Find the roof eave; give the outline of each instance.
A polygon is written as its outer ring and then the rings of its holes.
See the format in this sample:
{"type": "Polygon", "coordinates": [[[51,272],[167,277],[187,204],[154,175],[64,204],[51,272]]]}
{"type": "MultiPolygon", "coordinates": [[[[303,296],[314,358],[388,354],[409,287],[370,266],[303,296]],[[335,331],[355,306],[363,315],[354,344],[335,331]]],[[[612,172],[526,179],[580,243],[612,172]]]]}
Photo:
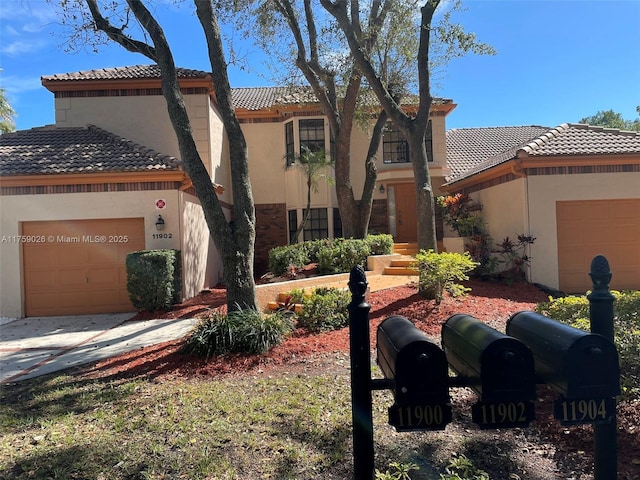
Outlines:
{"type": "Polygon", "coordinates": [[[80,173],[62,173],[0,176],[0,187],[17,187],[52,186],[85,184],[124,183],[148,182],[161,181],[172,181],[186,183],[188,176],[181,170],[152,170],[154,171],[120,172],[80,173]]]}

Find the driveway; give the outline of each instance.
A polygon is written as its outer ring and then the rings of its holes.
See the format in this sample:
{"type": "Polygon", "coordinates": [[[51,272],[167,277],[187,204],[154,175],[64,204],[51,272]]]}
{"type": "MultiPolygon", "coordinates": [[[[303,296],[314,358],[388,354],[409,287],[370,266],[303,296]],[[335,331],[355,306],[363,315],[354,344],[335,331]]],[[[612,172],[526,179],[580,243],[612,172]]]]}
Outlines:
{"type": "Polygon", "coordinates": [[[133,314],[111,314],[51,317],[35,317],[11,320],[0,323],[0,384],[22,380],[93,362],[147,346],[183,337],[188,333],[195,321],[194,319],[129,321],[133,314]]]}

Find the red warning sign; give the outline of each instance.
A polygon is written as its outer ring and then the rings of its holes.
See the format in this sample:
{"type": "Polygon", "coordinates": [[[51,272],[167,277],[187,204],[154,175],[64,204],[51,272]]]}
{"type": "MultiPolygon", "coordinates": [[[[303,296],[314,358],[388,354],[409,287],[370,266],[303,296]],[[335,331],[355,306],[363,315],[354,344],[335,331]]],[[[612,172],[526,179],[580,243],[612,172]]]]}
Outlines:
{"type": "Polygon", "coordinates": [[[166,201],[163,199],[158,199],[155,201],[155,205],[156,209],[161,210],[165,208],[166,206],[166,201]]]}

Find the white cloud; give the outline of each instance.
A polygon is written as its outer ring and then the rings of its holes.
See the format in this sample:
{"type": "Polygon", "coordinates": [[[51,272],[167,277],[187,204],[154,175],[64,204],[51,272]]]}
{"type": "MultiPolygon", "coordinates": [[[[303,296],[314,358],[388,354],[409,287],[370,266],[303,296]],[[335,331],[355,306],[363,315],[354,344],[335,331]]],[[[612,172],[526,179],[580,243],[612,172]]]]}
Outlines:
{"type": "Polygon", "coordinates": [[[15,56],[33,52],[43,48],[51,42],[51,33],[55,28],[56,14],[52,6],[42,0],[3,0],[0,4],[0,13],[1,29],[0,34],[3,38],[1,53],[10,56],[15,56]]]}
{"type": "Polygon", "coordinates": [[[22,93],[41,89],[42,87],[40,77],[30,77],[26,78],[13,75],[0,75],[0,86],[5,89],[10,96],[16,96],[22,93]]]}

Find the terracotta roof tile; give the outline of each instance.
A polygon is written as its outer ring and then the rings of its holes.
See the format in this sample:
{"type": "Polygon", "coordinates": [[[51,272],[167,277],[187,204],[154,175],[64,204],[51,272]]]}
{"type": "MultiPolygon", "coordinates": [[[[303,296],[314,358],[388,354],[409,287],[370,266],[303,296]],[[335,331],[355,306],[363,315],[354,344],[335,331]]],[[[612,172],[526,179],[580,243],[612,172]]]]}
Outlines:
{"type": "Polygon", "coordinates": [[[454,179],[486,160],[525,145],[533,139],[550,130],[548,127],[534,126],[514,126],[512,127],[491,127],[455,129],[449,130],[446,134],[447,162],[452,172],[450,179],[454,179]]]}
{"type": "Polygon", "coordinates": [[[640,154],[640,133],[580,124],[563,124],[555,128],[535,127],[503,127],[454,130],[447,132],[447,161],[453,173],[447,180],[450,183],[469,177],[517,157],[538,156],[556,157],[561,156],[615,155],[628,154],[640,154]],[[514,144],[501,151],[501,148],[510,142],[514,144]],[[532,135],[528,140],[525,138],[532,135]]]}
{"type": "MultiPolygon", "coordinates": [[[[98,80],[120,80],[143,79],[151,79],[160,78],[160,69],[158,65],[138,65],[132,66],[95,69],[77,72],[58,74],[43,76],[41,81],[75,81],[98,80]]],[[[197,70],[181,68],[177,68],[177,73],[179,78],[205,78],[211,76],[208,72],[197,70]]]]}
{"type": "Polygon", "coordinates": [[[70,128],[62,128],[47,126],[0,135],[0,176],[21,175],[114,172],[129,172],[178,170],[181,162],[174,157],[161,154],[143,146],[139,145],[94,126],[70,128]]]}

